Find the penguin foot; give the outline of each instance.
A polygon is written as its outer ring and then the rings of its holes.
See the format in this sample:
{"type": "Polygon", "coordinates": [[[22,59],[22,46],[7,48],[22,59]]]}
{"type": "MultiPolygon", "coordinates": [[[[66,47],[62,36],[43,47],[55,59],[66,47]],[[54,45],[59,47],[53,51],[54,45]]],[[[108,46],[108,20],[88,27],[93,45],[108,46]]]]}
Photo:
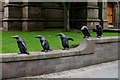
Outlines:
{"type": "Polygon", "coordinates": [[[71,48],[64,48],[61,50],[69,50],[71,48]]]}
{"type": "Polygon", "coordinates": [[[46,50],[41,50],[41,52],[44,52],[46,50]]]}
{"type": "Polygon", "coordinates": [[[53,50],[46,50],[43,52],[48,52],[53,50]]]}
{"type": "Polygon", "coordinates": [[[30,55],[31,54],[27,52],[25,53],[17,53],[20,54],[26,54],[30,55]]]}
{"type": "Polygon", "coordinates": [[[48,52],[48,50],[43,50],[40,52],[48,52]]]}
{"type": "Polygon", "coordinates": [[[52,49],[49,49],[49,51],[52,51],[52,49]]]}
{"type": "Polygon", "coordinates": [[[62,50],[65,50],[65,48],[62,48],[62,50]]]}
{"type": "Polygon", "coordinates": [[[52,51],[52,49],[48,49],[50,50],[43,50],[40,52],[45,52],[52,51]]]}
{"type": "Polygon", "coordinates": [[[87,36],[88,39],[90,36],[87,36]]]}
{"type": "Polygon", "coordinates": [[[71,48],[67,48],[64,50],[69,50],[71,48]]]}
{"type": "Polygon", "coordinates": [[[19,53],[17,54],[21,54],[23,53],[19,53]]]}
{"type": "Polygon", "coordinates": [[[85,36],[82,38],[87,38],[85,36]]]}
{"type": "Polygon", "coordinates": [[[97,38],[101,38],[101,36],[97,36],[97,38]]]}
{"type": "Polygon", "coordinates": [[[30,53],[26,52],[26,54],[30,55],[30,53]]]}
{"type": "Polygon", "coordinates": [[[48,50],[43,51],[46,52],[48,52],[48,50]]]}

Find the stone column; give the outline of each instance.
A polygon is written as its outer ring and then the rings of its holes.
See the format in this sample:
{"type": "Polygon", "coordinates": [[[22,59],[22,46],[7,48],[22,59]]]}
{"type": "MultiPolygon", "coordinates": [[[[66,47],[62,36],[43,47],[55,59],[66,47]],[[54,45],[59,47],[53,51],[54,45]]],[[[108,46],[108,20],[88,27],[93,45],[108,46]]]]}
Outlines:
{"type": "MultiPolygon", "coordinates": [[[[118,23],[119,21],[118,26],[120,26],[120,1],[119,3],[119,9],[118,7],[119,11],[118,10],[119,13],[118,14],[119,16],[118,23]]],[[[118,28],[119,30],[120,28],[120,27],[118,28]]]]}
{"type": "Polygon", "coordinates": [[[2,21],[4,10],[4,6],[3,8],[4,4],[4,0],[0,0],[0,28],[2,28],[2,21]]]}
{"type": "Polygon", "coordinates": [[[31,2],[32,3],[28,2],[24,2],[26,3],[23,3],[23,18],[22,31],[39,31],[43,29],[42,20],[42,14],[41,3],[37,3],[39,2],[35,3],[31,2]]]}
{"type": "Polygon", "coordinates": [[[120,4],[116,2],[115,6],[114,7],[115,15],[114,28],[119,29],[120,23],[120,4]]]}
{"type": "Polygon", "coordinates": [[[13,32],[13,30],[17,31],[21,31],[22,29],[22,3],[20,2],[13,2],[9,0],[9,2],[5,2],[4,11],[3,24],[3,30],[8,31],[8,30],[12,30],[13,32]]]}
{"type": "Polygon", "coordinates": [[[103,29],[108,29],[108,25],[107,14],[107,2],[104,0],[102,0],[104,1],[99,3],[99,9],[100,7],[99,12],[99,17],[101,21],[100,24],[102,25],[103,29]]]}
{"type": "MultiPolygon", "coordinates": [[[[87,13],[87,21],[86,22],[87,26],[91,29],[95,28],[95,27],[96,24],[100,24],[100,20],[98,16],[99,14],[99,9],[97,0],[91,0],[94,2],[87,2],[87,9],[86,7],[87,13]]],[[[88,0],[88,1],[89,1],[90,0],[88,0]]]]}
{"type": "Polygon", "coordinates": [[[73,9],[71,10],[72,14],[72,16],[71,14],[72,18],[73,22],[74,20],[73,25],[80,29],[83,25],[87,25],[89,28],[90,29],[94,29],[96,24],[99,24],[100,22],[100,20],[98,16],[99,12],[98,14],[99,10],[98,4],[97,0],[92,1],[94,2],[88,2],[90,1],[86,2],[74,3],[72,5],[73,9]]]}
{"type": "Polygon", "coordinates": [[[2,1],[0,0],[0,29],[2,26],[2,1]]]}

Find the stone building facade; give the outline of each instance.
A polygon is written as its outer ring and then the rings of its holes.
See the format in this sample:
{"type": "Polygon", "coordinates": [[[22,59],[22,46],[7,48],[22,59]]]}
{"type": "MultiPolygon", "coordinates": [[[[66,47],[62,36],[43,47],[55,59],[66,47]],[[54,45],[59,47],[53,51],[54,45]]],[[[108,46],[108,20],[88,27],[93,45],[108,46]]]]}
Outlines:
{"type": "MultiPolygon", "coordinates": [[[[7,31],[11,30],[24,31],[38,31],[49,28],[55,29],[56,28],[63,28],[64,26],[64,11],[62,3],[58,2],[6,2],[8,3],[4,3],[4,8],[3,6],[1,10],[0,8],[0,12],[4,12],[4,16],[2,16],[2,24],[3,30],[7,31]]],[[[108,4],[112,4],[111,3],[103,2],[97,2],[97,0],[94,1],[96,2],[71,2],[70,5],[69,14],[70,24],[70,28],[79,28],[84,24],[85,24],[90,28],[94,28],[96,24],[100,24],[102,25],[104,29],[108,29],[108,9],[108,4]]],[[[114,10],[111,12],[114,12],[114,16],[116,16],[116,15],[120,17],[117,11],[118,11],[119,8],[116,5],[118,4],[114,4],[114,10]],[[116,12],[113,11],[116,10],[116,12]]],[[[112,20],[115,21],[110,25],[117,26],[118,26],[118,22],[120,24],[118,20],[118,17],[114,18],[112,16],[112,20]]]]}
{"type": "Polygon", "coordinates": [[[4,2],[3,4],[2,0],[0,0],[0,28],[2,28],[3,24],[2,26],[2,22],[4,11],[4,7],[3,9],[4,2]]]}

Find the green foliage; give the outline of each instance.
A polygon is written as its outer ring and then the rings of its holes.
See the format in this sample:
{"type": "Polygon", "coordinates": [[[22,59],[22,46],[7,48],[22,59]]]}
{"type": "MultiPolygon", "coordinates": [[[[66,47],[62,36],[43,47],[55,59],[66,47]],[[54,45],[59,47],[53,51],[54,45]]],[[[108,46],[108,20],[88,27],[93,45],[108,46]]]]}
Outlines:
{"type": "MultiPolygon", "coordinates": [[[[16,41],[13,37],[12,39],[11,36],[18,35],[23,38],[26,42],[27,44],[27,48],[29,52],[36,51],[41,51],[42,49],[41,45],[39,41],[39,39],[35,38],[34,37],[39,34],[40,35],[44,36],[48,41],[50,45],[50,46],[53,50],[56,49],[54,50],[60,49],[62,48],[61,43],[60,37],[56,36],[57,33],[64,33],[65,35],[74,39],[74,41],[69,41],[70,45],[70,46],[75,45],[79,45],[81,41],[83,36],[79,30],[71,30],[71,32],[63,32],[63,30],[44,30],[46,31],[34,32],[25,32],[13,31],[15,32],[10,31],[6,32],[2,32],[2,33],[0,31],[0,36],[2,35],[2,53],[8,53],[19,52],[16,41]]],[[[103,34],[103,37],[108,36],[118,36],[118,33],[113,33],[107,32],[103,34]]],[[[91,32],[91,34],[92,36],[90,37],[96,37],[96,34],[93,32],[91,32]]]]}

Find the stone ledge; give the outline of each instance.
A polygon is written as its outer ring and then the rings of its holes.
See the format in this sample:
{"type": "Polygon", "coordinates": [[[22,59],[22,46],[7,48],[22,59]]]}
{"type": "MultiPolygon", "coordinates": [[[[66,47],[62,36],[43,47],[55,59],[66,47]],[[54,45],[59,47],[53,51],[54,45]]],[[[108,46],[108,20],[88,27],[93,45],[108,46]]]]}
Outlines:
{"type": "Polygon", "coordinates": [[[120,33],[120,29],[103,29],[104,32],[116,32],[120,33]]]}
{"type": "Polygon", "coordinates": [[[96,18],[97,19],[70,19],[70,21],[86,21],[90,22],[93,21],[94,22],[95,21],[100,22],[100,20],[96,18]]]}
{"type": "Polygon", "coordinates": [[[116,36],[112,37],[108,37],[100,38],[95,38],[95,43],[99,43],[97,44],[104,43],[116,42],[120,42],[120,36],[116,36]]]}
{"type": "Polygon", "coordinates": [[[6,21],[50,21],[59,22],[63,22],[65,20],[61,19],[42,19],[41,17],[37,18],[36,17],[30,18],[23,18],[19,17],[21,18],[5,18],[1,19],[5,22],[6,21]]]}
{"type": "Polygon", "coordinates": [[[22,7],[24,5],[20,4],[5,4],[4,7],[22,7]]]}
{"type": "Polygon", "coordinates": [[[62,57],[75,56],[83,54],[89,54],[94,53],[95,46],[90,47],[92,46],[91,45],[95,44],[93,40],[91,39],[83,39],[82,43],[76,48],[75,48],[68,50],[55,50],[48,52],[30,52],[30,55],[24,54],[19,54],[19,55],[16,53],[2,54],[0,54],[0,62],[4,62],[19,61],[29,60],[33,60],[40,59],[38,60],[43,59],[55,58],[62,57]]]}
{"type": "Polygon", "coordinates": [[[0,62],[4,63],[5,62],[19,61],[34,60],[49,59],[64,57],[73,56],[88,54],[95,53],[95,44],[107,43],[120,41],[120,37],[116,36],[115,37],[111,37],[97,38],[93,38],[83,39],[81,43],[78,47],[68,50],[55,50],[48,52],[30,52],[30,55],[24,54],[20,54],[18,55],[17,53],[1,54],[0,55],[0,62]]]}
{"type": "Polygon", "coordinates": [[[99,7],[95,6],[86,6],[82,7],[71,7],[71,9],[99,9],[99,7]]]}

